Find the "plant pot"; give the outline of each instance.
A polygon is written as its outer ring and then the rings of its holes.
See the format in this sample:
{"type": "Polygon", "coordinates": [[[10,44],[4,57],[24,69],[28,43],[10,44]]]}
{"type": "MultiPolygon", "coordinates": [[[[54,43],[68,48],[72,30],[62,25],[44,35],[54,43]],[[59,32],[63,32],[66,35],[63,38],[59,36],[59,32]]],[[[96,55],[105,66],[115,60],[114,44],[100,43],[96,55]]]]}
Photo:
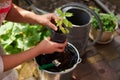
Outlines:
{"type": "MultiPolygon", "coordinates": [[[[96,42],[100,44],[105,44],[110,43],[113,39],[114,34],[113,36],[114,32],[106,31],[105,30],[102,34],[101,38],[96,42]]],[[[99,32],[100,31],[93,28],[91,28],[90,33],[89,35],[92,40],[96,39],[97,35],[98,37],[99,32]]]]}
{"type": "Polygon", "coordinates": [[[65,51],[60,53],[61,52],[56,52],[52,54],[40,55],[35,58],[36,62],[37,62],[38,66],[46,65],[47,64],[52,63],[52,61],[56,59],[57,60],[61,63],[59,66],[53,66],[46,69],[40,70],[39,70],[41,77],[40,75],[40,80],[56,80],[53,78],[58,77],[57,80],[71,80],[67,78],[72,76],[69,75],[69,77],[68,74],[71,74],[72,70],[77,66],[77,64],[81,62],[81,60],[79,54],[79,53],[75,47],[70,43],[68,43],[65,49],[65,51]],[[64,77],[67,76],[68,76],[68,77],[64,77]]]}
{"type": "MultiPolygon", "coordinates": [[[[117,18],[112,14],[107,14],[109,13],[105,14],[107,13],[99,13],[99,16],[102,22],[103,30],[101,37],[97,42],[97,43],[101,44],[105,44],[110,43],[113,39],[115,29],[119,26],[118,25],[117,18]]],[[[97,22],[94,18],[94,16],[92,22],[92,23],[89,35],[92,40],[93,40],[97,37],[99,32],[100,32],[99,26],[97,22]]]]}
{"type": "Polygon", "coordinates": [[[69,29],[69,34],[67,34],[68,41],[74,45],[78,50],[81,56],[85,54],[83,53],[87,52],[85,51],[89,49],[89,47],[93,46],[99,38],[101,36],[98,36],[94,41],[89,44],[88,45],[89,40],[88,42],[89,38],[89,34],[91,25],[92,17],[93,16],[98,20],[101,31],[100,31],[99,35],[100,35],[102,30],[101,28],[102,28],[101,24],[101,20],[99,19],[98,15],[86,6],[85,5],[73,2],[69,3],[65,5],[62,6],[61,9],[63,12],[68,12],[73,13],[73,16],[71,17],[66,18],[73,24],[73,27],[69,29]]]}
{"type": "MultiPolygon", "coordinates": [[[[69,42],[65,48],[64,52],[56,52],[52,54],[50,54],[40,55],[35,58],[35,60],[39,67],[40,79],[41,80],[56,80],[57,77],[57,80],[71,80],[72,76],[72,71],[77,65],[77,64],[81,62],[81,61],[78,50],[70,43],[69,42]],[[61,63],[59,64],[61,65],[57,66],[53,65],[53,63],[51,63],[55,60],[56,60],[61,63]]],[[[66,34],[64,34],[59,30],[55,31],[52,31],[51,41],[58,42],[58,43],[62,43],[66,41],[66,34]]]]}
{"type": "Polygon", "coordinates": [[[51,41],[52,41],[60,43],[64,43],[66,40],[66,35],[64,34],[60,31],[52,31],[51,41]]]}

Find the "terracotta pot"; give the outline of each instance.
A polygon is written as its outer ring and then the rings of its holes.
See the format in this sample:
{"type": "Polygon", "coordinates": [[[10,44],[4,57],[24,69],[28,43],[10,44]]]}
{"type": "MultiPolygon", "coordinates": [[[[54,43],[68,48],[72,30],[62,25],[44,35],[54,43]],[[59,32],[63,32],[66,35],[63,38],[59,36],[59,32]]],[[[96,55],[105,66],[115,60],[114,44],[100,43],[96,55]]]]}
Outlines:
{"type": "MultiPolygon", "coordinates": [[[[113,40],[113,36],[114,36],[114,31],[106,31],[104,30],[105,24],[103,24],[103,31],[100,39],[98,40],[97,43],[100,43],[100,44],[106,44],[110,42],[113,40]]],[[[90,32],[89,35],[91,39],[94,40],[98,36],[98,33],[101,31],[99,29],[95,29],[93,26],[93,25],[91,25],[91,29],[90,29],[90,32]]],[[[113,21],[113,24],[117,24],[113,26],[114,30],[118,27],[118,22],[116,20],[112,19],[110,21],[113,21]]],[[[100,13],[100,15],[102,15],[102,16],[108,16],[108,14],[100,13]]],[[[101,20],[102,20],[102,17],[101,17],[101,20]]],[[[106,19],[106,20],[109,20],[109,19],[106,19]]],[[[104,19],[103,21],[105,21],[104,19]]],[[[110,26],[111,28],[112,26],[110,26]]],[[[106,28],[107,28],[107,25],[106,28]]],[[[109,27],[108,30],[109,30],[109,27]]],[[[104,23],[104,22],[103,22],[104,23]]]]}
{"type": "MultiPolygon", "coordinates": [[[[102,44],[106,44],[112,41],[114,32],[106,31],[104,32],[103,32],[101,37],[97,42],[97,43],[102,44]]],[[[93,28],[91,28],[90,33],[89,35],[92,40],[96,39],[97,35],[98,37],[99,32],[100,31],[93,28]]]]}

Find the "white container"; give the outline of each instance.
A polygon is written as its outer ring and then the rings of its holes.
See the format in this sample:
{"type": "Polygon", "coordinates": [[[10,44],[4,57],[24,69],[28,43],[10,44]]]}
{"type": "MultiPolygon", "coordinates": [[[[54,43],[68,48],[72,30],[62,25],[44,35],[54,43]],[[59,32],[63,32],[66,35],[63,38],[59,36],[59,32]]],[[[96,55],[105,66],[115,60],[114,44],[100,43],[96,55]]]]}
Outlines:
{"type": "MultiPolygon", "coordinates": [[[[81,61],[81,60],[78,50],[70,43],[67,44],[75,50],[75,54],[77,55],[77,60],[75,64],[74,63],[73,67],[70,68],[65,70],[66,71],[57,72],[53,72],[45,70],[39,70],[40,80],[71,80],[72,78],[72,72],[81,61]]],[[[37,63],[37,60],[36,61],[37,63]]],[[[38,66],[39,66],[39,65],[38,64],[38,66]]]]}

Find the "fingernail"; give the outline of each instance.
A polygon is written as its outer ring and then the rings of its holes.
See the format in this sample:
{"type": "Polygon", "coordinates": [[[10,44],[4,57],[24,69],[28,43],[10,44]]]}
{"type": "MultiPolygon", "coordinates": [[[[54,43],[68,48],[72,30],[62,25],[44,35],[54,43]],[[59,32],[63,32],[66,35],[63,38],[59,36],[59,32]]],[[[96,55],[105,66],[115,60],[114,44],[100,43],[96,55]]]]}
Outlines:
{"type": "Polygon", "coordinates": [[[57,28],[55,28],[55,31],[57,31],[57,28]]]}

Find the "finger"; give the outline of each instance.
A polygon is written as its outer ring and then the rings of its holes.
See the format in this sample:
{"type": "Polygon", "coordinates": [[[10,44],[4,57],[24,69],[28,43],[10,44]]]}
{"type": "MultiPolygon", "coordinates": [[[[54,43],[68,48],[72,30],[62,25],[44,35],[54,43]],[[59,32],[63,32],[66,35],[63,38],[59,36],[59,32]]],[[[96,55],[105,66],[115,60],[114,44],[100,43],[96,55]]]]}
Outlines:
{"type": "Polygon", "coordinates": [[[55,51],[60,52],[64,52],[64,48],[59,48],[55,51]]]}
{"type": "Polygon", "coordinates": [[[60,18],[56,15],[57,14],[51,13],[51,14],[51,18],[55,20],[58,19],[60,18]]]}
{"type": "Polygon", "coordinates": [[[46,37],[48,38],[45,38],[45,40],[50,40],[50,37],[46,37]]]}
{"type": "Polygon", "coordinates": [[[55,30],[56,32],[57,28],[52,22],[48,22],[48,26],[54,30],[55,30]]]}
{"type": "Polygon", "coordinates": [[[55,22],[60,20],[61,21],[63,19],[54,14],[51,14],[51,19],[54,24],[55,24],[57,23],[55,22]]]}
{"type": "Polygon", "coordinates": [[[63,43],[57,43],[55,44],[57,48],[65,48],[67,44],[67,42],[63,43]]]}

